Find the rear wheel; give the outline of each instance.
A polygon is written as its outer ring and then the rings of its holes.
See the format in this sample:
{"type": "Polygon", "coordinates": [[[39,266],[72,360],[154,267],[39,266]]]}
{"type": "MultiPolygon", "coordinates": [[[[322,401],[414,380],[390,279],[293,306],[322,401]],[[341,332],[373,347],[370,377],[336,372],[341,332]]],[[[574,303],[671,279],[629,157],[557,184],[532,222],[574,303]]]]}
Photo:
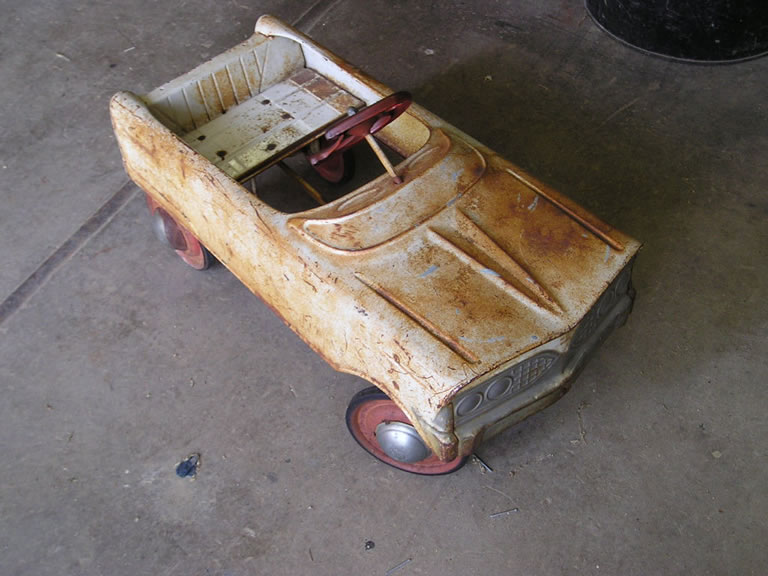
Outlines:
{"type": "Polygon", "coordinates": [[[198,270],[206,270],[213,261],[213,256],[192,233],[182,226],[163,208],[156,203],[148,194],[147,203],[152,219],[152,226],[157,238],[174,249],[181,259],[190,266],[198,270]]]}
{"type": "Polygon", "coordinates": [[[357,442],[369,453],[386,464],[408,472],[424,475],[436,475],[447,474],[459,469],[466,462],[466,458],[457,458],[448,462],[441,461],[427,446],[402,410],[384,393],[377,388],[371,387],[358,392],[350,402],[345,416],[348,429],[357,442]]]}

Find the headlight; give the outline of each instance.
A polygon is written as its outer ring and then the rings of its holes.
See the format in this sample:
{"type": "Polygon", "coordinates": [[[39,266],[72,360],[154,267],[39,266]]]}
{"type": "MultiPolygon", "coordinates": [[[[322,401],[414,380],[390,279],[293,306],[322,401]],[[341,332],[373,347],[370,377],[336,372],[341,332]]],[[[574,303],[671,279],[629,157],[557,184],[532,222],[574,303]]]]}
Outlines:
{"type": "Polygon", "coordinates": [[[559,356],[558,352],[550,351],[543,351],[501,372],[458,398],[454,405],[456,425],[466,421],[490,410],[534,385],[547,371],[555,362],[559,356]]]}

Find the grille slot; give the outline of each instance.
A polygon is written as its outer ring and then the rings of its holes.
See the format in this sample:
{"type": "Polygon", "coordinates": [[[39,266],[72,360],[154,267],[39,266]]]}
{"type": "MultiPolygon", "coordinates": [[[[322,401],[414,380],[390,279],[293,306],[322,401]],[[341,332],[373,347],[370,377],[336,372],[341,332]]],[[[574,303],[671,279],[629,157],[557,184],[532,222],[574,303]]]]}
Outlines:
{"type": "Polygon", "coordinates": [[[631,264],[624,268],[620,274],[611,284],[600,297],[597,302],[589,311],[582,320],[573,337],[571,347],[577,347],[584,343],[597,329],[604,318],[609,314],[618,298],[627,292],[629,288],[632,269],[631,264]]]}

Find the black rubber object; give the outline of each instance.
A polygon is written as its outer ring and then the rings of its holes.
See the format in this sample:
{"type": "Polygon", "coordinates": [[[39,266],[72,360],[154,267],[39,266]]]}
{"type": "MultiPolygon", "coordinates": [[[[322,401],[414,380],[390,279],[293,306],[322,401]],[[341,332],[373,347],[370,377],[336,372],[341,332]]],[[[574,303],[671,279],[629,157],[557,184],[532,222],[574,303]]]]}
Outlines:
{"type": "Polygon", "coordinates": [[[714,63],[741,61],[768,54],[768,1],[764,0],[585,0],[586,9],[598,25],[614,37],[633,47],[652,54],[685,61],[714,63]]]}

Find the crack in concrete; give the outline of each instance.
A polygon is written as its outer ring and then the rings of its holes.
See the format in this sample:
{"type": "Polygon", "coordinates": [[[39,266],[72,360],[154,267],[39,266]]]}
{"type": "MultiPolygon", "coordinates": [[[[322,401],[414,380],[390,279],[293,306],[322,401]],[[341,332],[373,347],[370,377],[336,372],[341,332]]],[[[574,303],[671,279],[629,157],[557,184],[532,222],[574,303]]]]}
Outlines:
{"type": "Polygon", "coordinates": [[[304,33],[309,33],[322,18],[337,5],[343,0],[337,0],[329,2],[326,0],[317,0],[293,21],[291,25],[296,28],[300,27],[304,33]]]}
{"type": "Polygon", "coordinates": [[[584,408],[589,405],[585,402],[581,402],[577,409],[577,413],[579,429],[580,439],[583,444],[587,444],[586,433],[583,420],[582,412],[584,408]]]}
{"type": "Polygon", "coordinates": [[[33,296],[60,267],[82,248],[87,242],[112,221],[120,211],[137,193],[139,189],[130,181],[125,184],[114,194],[68,239],[54,252],[0,304],[0,325],[13,315],[17,311],[33,296]]]}
{"type": "MultiPolygon", "coordinates": [[[[17,311],[39,290],[58,268],[75,254],[96,234],[113,219],[126,204],[134,197],[138,190],[130,180],[125,184],[111,197],[68,239],[54,252],[0,304],[0,326],[17,311]]],[[[326,14],[342,1],[317,0],[293,21],[292,26],[297,27],[301,26],[305,32],[309,32],[326,14]]]]}

